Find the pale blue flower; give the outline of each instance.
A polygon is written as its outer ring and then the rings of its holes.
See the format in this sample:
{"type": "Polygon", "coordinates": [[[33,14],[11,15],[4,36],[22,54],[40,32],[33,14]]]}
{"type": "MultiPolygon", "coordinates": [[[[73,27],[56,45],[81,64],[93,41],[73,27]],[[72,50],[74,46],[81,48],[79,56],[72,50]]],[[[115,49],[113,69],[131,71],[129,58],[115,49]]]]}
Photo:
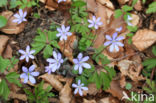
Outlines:
{"type": "Polygon", "coordinates": [[[121,27],[117,28],[116,29],[117,33],[118,32],[122,31],[123,28],[121,27]]]}
{"type": "Polygon", "coordinates": [[[29,67],[29,71],[27,68],[28,67],[23,66],[22,69],[24,73],[23,72],[20,76],[20,78],[23,78],[25,80],[22,82],[27,83],[28,81],[28,80],[33,84],[37,83],[36,82],[35,78],[34,77],[34,76],[38,76],[39,74],[39,72],[33,72],[35,68],[35,65],[33,65],[29,67]]]}
{"type": "Polygon", "coordinates": [[[72,87],[75,88],[74,94],[77,94],[77,91],[80,95],[81,97],[83,94],[83,90],[85,90],[85,91],[89,89],[86,87],[85,88],[83,83],[81,83],[81,80],[78,80],[78,84],[74,84],[73,82],[72,87]]]}
{"type": "Polygon", "coordinates": [[[29,58],[34,59],[34,56],[31,54],[35,53],[35,50],[30,50],[30,46],[29,45],[26,47],[26,51],[22,50],[19,50],[19,53],[23,54],[22,55],[20,58],[20,60],[26,59],[26,62],[29,62],[29,58]]]}
{"type": "Polygon", "coordinates": [[[79,53],[77,59],[73,59],[74,64],[75,62],[74,70],[78,70],[79,68],[79,74],[82,74],[83,70],[83,67],[87,69],[91,68],[90,64],[86,63],[85,62],[89,60],[89,56],[85,56],[84,58],[82,53],[79,53]]]}
{"type": "Polygon", "coordinates": [[[13,16],[17,18],[12,21],[13,22],[18,23],[19,24],[23,22],[23,21],[27,21],[25,18],[27,14],[26,10],[24,13],[22,9],[19,9],[19,13],[18,15],[17,13],[13,16]]]}
{"type": "Polygon", "coordinates": [[[93,16],[91,21],[89,18],[88,22],[91,23],[87,26],[90,28],[95,27],[93,28],[98,29],[98,27],[102,25],[104,23],[100,22],[101,18],[99,17],[98,16],[97,20],[95,16],[93,16]]]}
{"type": "Polygon", "coordinates": [[[63,62],[62,55],[59,53],[55,53],[57,52],[53,51],[53,55],[54,59],[50,58],[47,59],[47,62],[49,62],[49,66],[46,66],[45,68],[46,70],[44,71],[49,73],[47,74],[51,74],[51,72],[54,72],[59,69],[61,65],[63,62]]]}
{"type": "Polygon", "coordinates": [[[110,52],[113,52],[114,50],[118,52],[119,51],[119,47],[117,46],[119,46],[123,47],[124,45],[124,44],[120,42],[120,41],[124,39],[124,37],[122,36],[117,37],[118,34],[116,33],[114,33],[112,37],[112,38],[108,35],[106,35],[106,39],[110,41],[105,42],[104,45],[105,46],[107,46],[111,44],[110,48],[109,49],[110,52]]]}
{"type": "Polygon", "coordinates": [[[64,2],[67,0],[58,0],[58,3],[65,1],[64,2]]]}
{"type": "Polygon", "coordinates": [[[70,26],[66,27],[63,25],[62,24],[61,28],[57,28],[57,30],[59,33],[55,35],[58,37],[60,37],[61,42],[63,40],[67,40],[67,36],[71,36],[72,34],[73,33],[69,32],[70,28],[70,26]]]}

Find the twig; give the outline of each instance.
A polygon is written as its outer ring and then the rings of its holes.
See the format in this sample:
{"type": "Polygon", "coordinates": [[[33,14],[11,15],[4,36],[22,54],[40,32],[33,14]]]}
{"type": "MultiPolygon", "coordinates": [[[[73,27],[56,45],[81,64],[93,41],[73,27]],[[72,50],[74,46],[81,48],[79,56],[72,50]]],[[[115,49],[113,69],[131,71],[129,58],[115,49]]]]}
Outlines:
{"type": "Polygon", "coordinates": [[[155,73],[156,68],[153,68],[152,71],[150,78],[151,82],[153,78],[155,73]]]}

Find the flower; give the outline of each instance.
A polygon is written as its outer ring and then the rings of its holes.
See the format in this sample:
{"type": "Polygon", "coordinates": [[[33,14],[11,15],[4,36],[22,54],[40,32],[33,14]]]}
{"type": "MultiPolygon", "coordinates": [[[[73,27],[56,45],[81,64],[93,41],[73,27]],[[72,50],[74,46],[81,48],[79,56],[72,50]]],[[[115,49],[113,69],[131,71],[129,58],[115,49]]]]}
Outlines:
{"type": "Polygon", "coordinates": [[[132,18],[129,14],[127,18],[127,23],[129,26],[133,26],[134,25],[130,22],[132,19],[132,18]]]}
{"type": "Polygon", "coordinates": [[[78,70],[79,68],[79,74],[82,74],[83,68],[83,67],[88,69],[91,68],[90,64],[84,62],[87,61],[88,61],[89,57],[90,56],[85,56],[84,58],[82,53],[79,53],[77,59],[73,59],[74,64],[75,62],[74,70],[78,70]]]}
{"type": "Polygon", "coordinates": [[[67,36],[71,36],[72,34],[73,33],[69,32],[70,27],[69,25],[66,29],[64,25],[62,25],[61,28],[57,28],[57,30],[59,33],[55,35],[58,37],[60,37],[61,42],[63,39],[66,40],[67,40],[67,36]]]}
{"type": "Polygon", "coordinates": [[[116,28],[117,33],[118,32],[122,31],[122,27],[118,27],[120,28],[116,28]]]}
{"type": "Polygon", "coordinates": [[[20,60],[26,59],[26,62],[29,62],[29,58],[34,59],[34,56],[31,54],[35,53],[35,50],[31,50],[30,52],[30,47],[29,44],[26,48],[26,52],[23,50],[19,50],[19,53],[23,54],[20,58],[20,60]]]}
{"type": "Polygon", "coordinates": [[[88,90],[88,88],[83,86],[85,85],[82,83],[81,84],[81,80],[78,80],[78,84],[74,84],[73,82],[72,87],[75,88],[76,88],[74,92],[74,94],[77,94],[78,91],[81,97],[83,94],[82,90],[88,90]]]}
{"type": "Polygon", "coordinates": [[[50,58],[47,59],[47,62],[49,62],[49,66],[46,66],[45,68],[46,70],[44,71],[49,73],[47,74],[51,74],[51,72],[54,72],[59,69],[61,65],[63,62],[62,56],[59,52],[58,54],[54,51],[53,50],[53,55],[54,59],[50,58]]]}
{"type": "Polygon", "coordinates": [[[109,49],[110,52],[113,52],[114,48],[117,52],[119,51],[119,47],[118,46],[124,47],[123,46],[125,45],[122,43],[118,41],[125,39],[123,38],[125,37],[121,36],[117,37],[118,34],[116,33],[114,33],[112,37],[112,38],[108,35],[106,35],[106,39],[110,41],[105,42],[104,45],[105,46],[107,46],[111,44],[110,48],[109,49]]]}
{"type": "Polygon", "coordinates": [[[34,77],[34,76],[38,76],[39,74],[39,72],[33,72],[35,68],[35,65],[33,65],[29,67],[29,71],[27,68],[28,67],[23,66],[22,69],[24,73],[23,72],[20,76],[20,78],[24,78],[24,81],[22,82],[27,83],[28,81],[28,80],[33,84],[37,83],[36,82],[35,78],[34,77]]]}
{"type": "Polygon", "coordinates": [[[13,16],[17,18],[12,21],[19,24],[22,23],[23,21],[27,21],[25,18],[27,14],[26,10],[23,14],[23,12],[22,9],[19,9],[19,13],[18,15],[17,13],[13,16]]]}
{"type": "Polygon", "coordinates": [[[65,2],[67,0],[58,0],[58,4],[59,3],[63,1],[65,2]]]}
{"type": "Polygon", "coordinates": [[[98,29],[98,26],[102,25],[104,23],[100,22],[101,17],[100,19],[100,17],[96,19],[96,17],[95,16],[91,17],[94,19],[92,20],[89,19],[88,22],[91,24],[87,26],[90,28],[93,27],[96,29],[98,29]]]}

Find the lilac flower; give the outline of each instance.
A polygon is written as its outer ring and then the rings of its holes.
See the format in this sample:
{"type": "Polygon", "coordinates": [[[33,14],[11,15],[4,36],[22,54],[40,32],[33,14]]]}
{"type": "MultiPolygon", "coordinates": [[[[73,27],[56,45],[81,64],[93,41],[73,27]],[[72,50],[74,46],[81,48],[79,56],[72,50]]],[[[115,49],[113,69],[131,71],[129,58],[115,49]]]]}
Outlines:
{"type": "Polygon", "coordinates": [[[28,67],[23,66],[22,69],[24,73],[23,72],[20,76],[20,78],[24,78],[24,81],[22,82],[27,83],[28,81],[28,80],[33,84],[37,83],[36,82],[35,78],[34,77],[34,76],[38,76],[39,74],[39,72],[33,72],[35,68],[35,65],[33,65],[29,67],[29,71],[27,68],[28,67]]]}
{"type": "Polygon", "coordinates": [[[35,50],[31,50],[30,52],[30,48],[29,44],[26,48],[26,52],[23,50],[19,50],[19,53],[23,54],[22,55],[20,58],[20,60],[26,59],[26,62],[29,62],[29,58],[34,59],[34,56],[31,54],[35,53],[35,50]]]}
{"type": "Polygon", "coordinates": [[[69,33],[70,27],[69,25],[67,28],[63,25],[62,24],[61,28],[57,28],[57,30],[59,33],[55,35],[58,37],[60,37],[61,42],[63,40],[67,40],[67,36],[71,36],[72,34],[70,31],[69,33]]]}
{"type": "Polygon", "coordinates": [[[67,0],[58,0],[58,3],[65,1],[64,2],[67,0]]]}
{"type": "Polygon", "coordinates": [[[88,69],[91,68],[90,64],[86,63],[85,62],[89,60],[89,56],[85,56],[84,58],[82,53],[79,53],[77,59],[73,59],[74,64],[75,62],[74,70],[78,70],[79,68],[79,74],[82,74],[83,68],[83,67],[88,69]]]}
{"type": "Polygon", "coordinates": [[[72,87],[75,88],[76,88],[74,92],[74,94],[77,94],[78,91],[81,97],[83,95],[83,91],[81,90],[88,90],[88,88],[83,86],[85,85],[82,83],[81,84],[81,80],[78,80],[78,84],[74,84],[73,82],[72,87]]]}
{"type": "Polygon", "coordinates": [[[101,17],[100,19],[100,17],[96,19],[96,17],[94,16],[91,18],[94,20],[90,20],[89,18],[88,22],[91,24],[87,26],[90,28],[93,27],[96,29],[98,29],[98,26],[102,25],[104,23],[100,22],[101,17]]]}
{"type": "Polygon", "coordinates": [[[129,26],[133,26],[134,25],[130,22],[132,19],[132,18],[129,14],[128,16],[127,23],[129,26]]]}
{"type": "Polygon", "coordinates": [[[118,27],[120,28],[116,28],[117,33],[118,32],[122,31],[122,27],[118,27]]]}
{"type": "Polygon", "coordinates": [[[108,35],[106,35],[106,39],[110,41],[105,42],[104,45],[105,46],[107,46],[111,44],[110,48],[109,49],[110,52],[113,52],[114,48],[117,52],[119,51],[119,47],[118,46],[124,47],[123,46],[125,45],[122,43],[118,41],[125,39],[123,38],[125,37],[121,36],[117,37],[118,34],[116,33],[114,33],[112,37],[112,38],[108,35]]]}
{"type": "Polygon", "coordinates": [[[58,54],[54,51],[53,50],[53,55],[54,59],[50,58],[47,59],[47,62],[49,62],[49,66],[46,66],[45,68],[46,70],[44,71],[49,73],[47,74],[51,74],[51,72],[54,72],[59,69],[61,65],[63,62],[62,56],[59,52],[58,54]]]}
{"type": "Polygon", "coordinates": [[[18,15],[17,13],[13,16],[17,18],[12,21],[19,24],[22,23],[23,21],[27,21],[25,18],[27,14],[26,10],[23,14],[23,12],[22,9],[19,9],[19,13],[18,15]]]}

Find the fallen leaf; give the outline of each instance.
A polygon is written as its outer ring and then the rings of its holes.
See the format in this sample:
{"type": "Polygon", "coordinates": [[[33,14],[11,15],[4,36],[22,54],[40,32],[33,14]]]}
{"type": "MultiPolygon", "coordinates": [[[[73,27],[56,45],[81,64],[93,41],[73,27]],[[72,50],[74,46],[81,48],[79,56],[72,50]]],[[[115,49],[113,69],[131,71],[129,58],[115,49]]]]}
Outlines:
{"type": "Polygon", "coordinates": [[[89,95],[96,95],[97,93],[101,93],[102,92],[101,88],[99,91],[96,87],[96,84],[94,83],[92,83],[88,85],[88,91],[87,91],[89,95]]]}
{"type": "Polygon", "coordinates": [[[107,7],[112,9],[113,11],[114,9],[114,7],[111,1],[109,0],[98,0],[96,1],[102,4],[102,5],[106,5],[107,7]]]}
{"type": "Polygon", "coordinates": [[[142,5],[141,0],[137,0],[137,2],[134,6],[134,7],[137,11],[141,11],[142,9],[142,5]]]}
{"type": "Polygon", "coordinates": [[[0,46],[0,55],[1,57],[4,50],[6,47],[7,43],[9,39],[9,37],[4,35],[0,35],[0,43],[1,41],[0,46]]]}
{"type": "Polygon", "coordinates": [[[139,23],[140,18],[139,17],[138,15],[133,13],[134,14],[131,14],[132,19],[131,24],[132,22],[133,26],[137,26],[139,23]]]}
{"type": "Polygon", "coordinates": [[[14,92],[10,92],[9,97],[9,98],[22,100],[23,101],[27,101],[27,96],[24,94],[18,94],[14,92]]]}
{"type": "Polygon", "coordinates": [[[71,34],[73,35],[68,37],[68,38],[65,42],[63,41],[59,41],[59,43],[58,43],[60,47],[61,52],[70,60],[70,62],[74,63],[73,62],[73,50],[74,42],[76,42],[76,35],[75,34],[71,34]]]}
{"type": "Polygon", "coordinates": [[[10,45],[7,45],[7,46],[3,54],[3,57],[6,59],[12,58],[12,53],[13,51],[10,45]]]}
{"type": "Polygon", "coordinates": [[[119,4],[122,5],[130,1],[128,0],[118,0],[119,4]]]}
{"type": "Polygon", "coordinates": [[[135,35],[134,35],[132,39],[133,43],[137,48],[138,50],[142,51],[149,47],[156,42],[156,32],[151,30],[145,29],[141,29],[143,30],[138,30],[135,35]]]}
{"type": "Polygon", "coordinates": [[[97,102],[99,103],[119,103],[121,102],[117,99],[111,96],[108,97],[107,97],[100,99],[101,100],[97,102]]]}
{"type": "Polygon", "coordinates": [[[96,0],[86,0],[87,4],[87,10],[94,13],[97,11],[97,5],[95,1],[96,0]]]}
{"type": "Polygon", "coordinates": [[[42,75],[38,78],[41,78],[48,82],[48,84],[49,82],[51,86],[58,91],[61,91],[63,87],[62,83],[57,79],[56,79],[55,75],[51,74],[47,74],[49,73],[42,75]]]}
{"type": "Polygon", "coordinates": [[[71,81],[70,83],[68,82],[67,81],[64,87],[63,87],[59,94],[60,102],[61,103],[71,103],[72,97],[73,97],[72,94],[72,90],[70,86],[71,85],[71,81]]]}
{"type": "Polygon", "coordinates": [[[98,103],[94,100],[91,100],[83,99],[83,103],[98,103]]]}

